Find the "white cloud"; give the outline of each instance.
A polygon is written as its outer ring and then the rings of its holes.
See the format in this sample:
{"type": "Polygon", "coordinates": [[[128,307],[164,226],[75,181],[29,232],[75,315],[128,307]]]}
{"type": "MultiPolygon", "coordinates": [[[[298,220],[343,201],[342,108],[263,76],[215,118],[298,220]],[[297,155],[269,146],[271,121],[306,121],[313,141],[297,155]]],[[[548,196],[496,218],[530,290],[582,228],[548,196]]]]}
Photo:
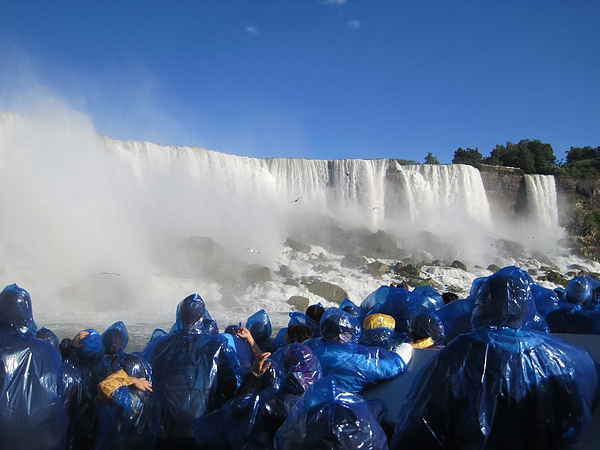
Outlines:
{"type": "Polygon", "coordinates": [[[359,29],[361,25],[361,24],[359,20],[349,20],[347,23],[347,25],[350,29],[355,30],[359,29]]]}
{"type": "Polygon", "coordinates": [[[252,36],[257,35],[259,34],[258,27],[254,26],[247,26],[245,29],[246,36],[252,36]]]}
{"type": "Polygon", "coordinates": [[[321,0],[319,3],[327,5],[331,5],[338,6],[342,5],[346,3],[346,0],[321,0]]]}

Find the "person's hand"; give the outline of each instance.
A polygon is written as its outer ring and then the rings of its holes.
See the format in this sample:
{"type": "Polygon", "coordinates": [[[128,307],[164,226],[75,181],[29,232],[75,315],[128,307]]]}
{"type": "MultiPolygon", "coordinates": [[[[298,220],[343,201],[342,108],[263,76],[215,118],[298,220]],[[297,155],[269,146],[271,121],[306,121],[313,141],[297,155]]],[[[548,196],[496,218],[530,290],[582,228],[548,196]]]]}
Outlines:
{"type": "Polygon", "coordinates": [[[247,327],[243,326],[242,326],[238,328],[236,333],[239,338],[249,341],[249,340],[253,340],[253,338],[250,332],[247,327]]]}
{"type": "Polygon", "coordinates": [[[138,389],[142,391],[146,391],[153,392],[151,383],[145,378],[139,378],[131,377],[132,385],[138,389]]]}
{"type": "Polygon", "coordinates": [[[265,361],[271,354],[270,352],[266,352],[256,357],[254,361],[251,369],[254,374],[259,377],[263,375],[267,371],[271,365],[271,361],[265,361]]]}
{"type": "Polygon", "coordinates": [[[81,331],[71,340],[70,345],[75,348],[82,348],[83,346],[82,342],[81,344],[81,340],[82,340],[89,336],[90,333],[87,331],[81,331]]]}

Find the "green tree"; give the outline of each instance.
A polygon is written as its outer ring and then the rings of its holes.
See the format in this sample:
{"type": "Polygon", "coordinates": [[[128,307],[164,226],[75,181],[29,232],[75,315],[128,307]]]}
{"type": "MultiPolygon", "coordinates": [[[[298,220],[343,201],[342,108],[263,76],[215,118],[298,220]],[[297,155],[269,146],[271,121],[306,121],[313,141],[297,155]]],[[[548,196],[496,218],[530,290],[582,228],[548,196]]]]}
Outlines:
{"type": "Polygon", "coordinates": [[[588,160],[593,159],[600,159],[600,147],[594,148],[590,146],[587,146],[582,148],[578,147],[571,147],[567,154],[566,159],[566,163],[572,163],[578,161],[588,160]]]}
{"type": "Polygon", "coordinates": [[[425,164],[440,164],[440,163],[437,157],[436,157],[430,152],[426,155],[425,160],[425,164]]]}
{"type": "Polygon", "coordinates": [[[526,173],[531,174],[537,173],[542,174],[551,174],[557,171],[556,159],[551,145],[543,143],[539,140],[530,140],[521,140],[517,145],[509,142],[505,145],[497,145],[492,151],[490,157],[483,158],[483,163],[519,168],[526,173]]]}
{"type": "Polygon", "coordinates": [[[570,151],[566,152],[566,163],[561,167],[565,172],[571,176],[579,178],[596,179],[600,177],[600,147],[593,148],[590,145],[582,148],[578,147],[571,147],[570,151]]]}
{"type": "Polygon", "coordinates": [[[453,160],[452,161],[453,164],[465,164],[475,166],[481,162],[483,158],[482,154],[479,152],[478,148],[474,149],[469,148],[465,149],[461,147],[455,151],[453,160]]]}

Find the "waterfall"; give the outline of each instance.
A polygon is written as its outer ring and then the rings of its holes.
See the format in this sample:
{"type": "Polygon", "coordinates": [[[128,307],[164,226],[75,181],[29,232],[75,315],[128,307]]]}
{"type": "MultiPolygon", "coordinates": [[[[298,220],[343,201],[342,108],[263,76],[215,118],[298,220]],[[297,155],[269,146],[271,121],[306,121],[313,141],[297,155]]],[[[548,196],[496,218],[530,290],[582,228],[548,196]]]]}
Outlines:
{"type": "Polygon", "coordinates": [[[0,115],[0,202],[5,213],[0,224],[0,249],[4,258],[0,269],[9,282],[18,279],[30,286],[65,287],[86,276],[106,272],[125,273],[132,286],[143,285],[152,293],[154,277],[161,278],[165,264],[161,256],[190,236],[208,236],[246,263],[268,265],[274,270],[286,262],[281,245],[293,230],[306,228],[310,232],[323,226],[322,218],[332,218],[334,227],[362,228],[374,232],[381,229],[395,236],[400,247],[408,251],[427,250],[438,257],[467,259],[491,251],[489,239],[500,235],[500,227],[490,219],[490,209],[479,171],[467,165],[429,165],[401,166],[395,160],[377,159],[310,160],[295,158],[257,158],[221,153],[196,147],[177,147],[98,136],[87,118],[78,115],[55,119],[34,120],[15,115],[0,115]],[[440,241],[426,248],[418,236],[429,231],[440,241]],[[258,250],[262,253],[248,253],[249,248],[258,250]]]}
{"type": "Polygon", "coordinates": [[[475,226],[487,227],[491,225],[490,208],[479,171],[473,167],[466,165],[422,165],[406,166],[396,165],[396,176],[397,180],[394,195],[388,195],[394,199],[397,219],[421,230],[433,231],[437,233],[447,234],[475,226]]]}
{"type": "Polygon", "coordinates": [[[556,233],[559,229],[558,216],[557,195],[554,177],[551,175],[525,175],[524,180],[525,180],[527,200],[530,218],[534,222],[545,231],[549,233],[556,233]]]}
{"type": "Polygon", "coordinates": [[[184,147],[167,147],[145,142],[121,141],[104,137],[104,144],[109,151],[117,155],[131,167],[136,178],[143,182],[152,184],[152,177],[188,178],[195,191],[194,207],[201,207],[222,214],[226,211],[244,211],[252,217],[263,215],[280,218],[287,213],[316,214],[327,215],[355,226],[364,226],[377,230],[383,216],[385,188],[384,183],[388,160],[367,160],[351,159],[330,161],[287,158],[262,159],[225,154],[200,148],[184,147]],[[215,202],[218,198],[218,208],[215,202]]]}

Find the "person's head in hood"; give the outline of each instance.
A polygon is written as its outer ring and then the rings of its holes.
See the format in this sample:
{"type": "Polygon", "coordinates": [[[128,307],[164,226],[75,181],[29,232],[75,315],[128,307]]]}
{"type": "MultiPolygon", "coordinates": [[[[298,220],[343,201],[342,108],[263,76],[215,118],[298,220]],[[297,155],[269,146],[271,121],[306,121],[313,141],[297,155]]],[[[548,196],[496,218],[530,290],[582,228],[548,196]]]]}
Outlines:
{"type": "Polygon", "coordinates": [[[306,311],[306,315],[310,318],[319,323],[325,311],[324,307],[319,303],[318,304],[312,305],[308,307],[306,311]]]}
{"type": "Polygon", "coordinates": [[[180,302],[177,308],[177,329],[187,331],[192,331],[194,330],[200,333],[203,327],[203,320],[205,316],[205,304],[203,298],[197,293],[195,293],[190,295],[180,302]]]}
{"type": "Polygon", "coordinates": [[[267,312],[263,308],[252,315],[247,319],[246,326],[252,335],[253,339],[257,342],[262,342],[270,339],[272,332],[272,326],[267,312]]]}
{"type": "Polygon", "coordinates": [[[107,329],[102,335],[102,339],[105,355],[116,355],[124,351],[128,342],[128,332],[126,326],[122,321],[118,321],[107,329]]]}
{"type": "Polygon", "coordinates": [[[564,291],[564,297],[567,302],[580,305],[591,302],[594,296],[594,288],[599,286],[600,283],[592,277],[586,276],[580,276],[569,281],[564,291]]]}
{"type": "Polygon", "coordinates": [[[431,339],[431,345],[437,345],[442,344],[445,338],[444,324],[440,318],[432,312],[418,314],[411,318],[409,329],[409,335],[413,340],[415,342],[419,342],[427,339],[431,339]]]}
{"type": "Polygon", "coordinates": [[[487,327],[502,327],[518,329],[531,327],[537,312],[530,286],[533,282],[529,274],[515,266],[508,266],[491,275],[479,288],[472,314],[472,325],[474,330],[487,327]]]}
{"type": "Polygon", "coordinates": [[[46,341],[53,345],[57,350],[59,350],[60,342],[56,334],[51,330],[47,328],[43,327],[38,330],[36,334],[36,338],[46,341]]]}
{"type": "Polygon", "coordinates": [[[330,308],[324,313],[320,323],[320,331],[322,339],[328,343],[344,344],[347,343],[358,343],[361,335],[361,328],[357,318],[349,313],[338,308],[330,308]]]}
{"type": "Polygon", "coordinates": [[[339,307],[341,309],[347,312],[356,317],[360,316],[360,307],[351,301],[351,300],[347,298],[342,301],[342,302],[339,307]]]}
{"type": "Polygon", "coordinates": [[[0,328],[22,334],[30,333],[35,334],[37,330],[33,317],[31,298],[28,292],[15,284],[12,284],[5,287],[0,294],[0,328]]]}
{"type": "Polygon", "coordinates": [[[302,343],[296,342],[284,347],[281,363],[281,367],[283,379],[282,388],[286,391],[298,394],[302,394],[311,385],[316,381],[322,377],[322,371],[318,359],[311,349],[302,343]]]}

